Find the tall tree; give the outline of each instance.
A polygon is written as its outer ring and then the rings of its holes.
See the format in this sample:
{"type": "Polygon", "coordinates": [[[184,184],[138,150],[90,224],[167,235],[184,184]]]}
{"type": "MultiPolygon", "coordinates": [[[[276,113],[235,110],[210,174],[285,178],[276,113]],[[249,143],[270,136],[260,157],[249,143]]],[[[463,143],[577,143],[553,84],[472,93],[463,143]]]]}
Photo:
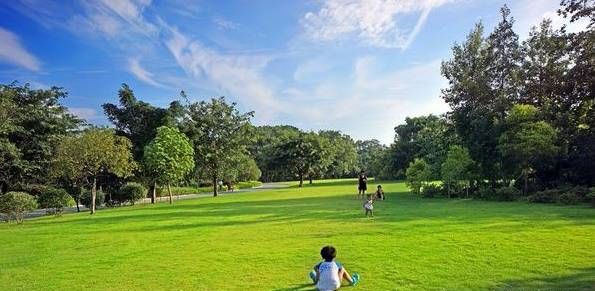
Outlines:
{"type": "Polygon", "coordinates": [[[254,112],[240,113],[236,107],[236,103],[227,103],[224,97],[211,99],[210,102],[203,101],[190,104],[187,108],[182,125],[185,132],[192,142],[195,153],[195,157],[196,169],[200,171],[199,176],[210,178],[213,184],[214,196],[217,196],[218,190],[217,183],[219,178],[221,178],[224,170],[230,168],[239,156],[247,153],[247,147],[251,141],[251,130],[250,119],[254,116],[254,112]]]}
{"type": "Polygon", "coordinates": [[[354,140],[350,136],[343,134],[339,131],[329,130],[323,130],[318,133],[320,138],[325,139],[322,143],[325,150],[324,158],[328,160],[325,164],[329,164],[323,172],[324,178],[342,178],[348,176],[352,176],[356,173],[357,153],[354,140]]]}
{"type": "Polygon", "coordinates": [[[386,149],[386,146],[382,145],[377,139],[370,140],[356,141],[357,160],[357,171],[366,171],[369,176],[376,177],[382,173],[383,169],[383,165],[381,162],[383,153],[386,149]]]}
{"type": "MultiPolygon", "coordinates": [[[[154,177],[161,182],[166,183],[168,191],[170,205],[173,201],[170,183],[181,180],[194,169],[194,150],[187,136],[180,132],[177,128],[162,126],[157,129],[157,133],[155,139],[145,148],[144,159],[148,170],[153,173],[154,177]]],[[[155,203],[155,192],[153,192],[152,203],[155,203]]]]}
{"type": "Polygon", "coordinates": [[[275,160],[275,150],[279,145],[299,136],[301,131],[296,127],[284,125],[280,125],[278,126],[261,126],[255,127],[253,131],[255,136],[253,143],[250,144],[249,149],[250,154],[255,160],[262,173],[261,179],[266,182],[277,181],[284,181],[292,179],[292,175],[283,164],[275,160]]]}
{"type": "Polygon", "coordinates": [[[0,85],[0,192],[9,188],[14,188],[21,184],[45,182],[46,178],[49,174],[49,167],[55,145],[61,138],[81,125],[82,121],[68,112],[67,108],[59,102],[67,96],[67,92],[58,87],[52,87],[48,89],[31,89],[28,83],[19,87],[16,82],[6,85],[0,85]]]}
{"type": "Polygon", "coordinates": [[[299,187],[303,186],[304,177],[309,177],[319,169],[325,168],[326,161],[322,159],[323,153],[323,149],[320,143],[320,140],[315,133],[303,133],[297,137],[277,146],[275,160],[279,163],[286,166],[299,180],[299,187]]]}
{"type": "Polygon", "coordinates": [[[106,173],[110,173],[120,177],[126,177],[131,175],[137,166],[131,154],[132,145],[130,141],[124,137],[115,135],[112,131],[105,129],[89,129],[81,134],[64,138],[58,145],[53,163],[52,170],[56,176],[76,180],[83,180],[87,182],[87,185],[91,185],[91,214],[95,214],[95,210],[97,191],[97,180],[99,175],[106,173]]]}
{"type": "Polygon", "coordinates": [[[552,158],[557,152],[558,148],[555,144],[556,138],[556,131],[548,123],[538,120],[537,110],[534,106],[528,105],[515,105],[505,119],[505,129],[502,133],[499,139],[499,150],[501,151],[506,163],[515,171],[517,175],[523,179],[523,193],[527,194],[529,176],[534,170],[537,164],[546,162],[552,158]]]}
{"type": "Polygon", "coordinates": [[[448,194],[450,198],[453,191],[457,191],[464,187],[466,188],[468,196],[468,190],[470,186],[470,182],[473,176],[472,170],[473,161],[470,156],[468,150],[460,146],[456,145],[450,147],[446,159],[442,164],[441,169],[441,174],[442,180],[447,189],[448,194]]]}
{"type": "Polygon", "coordinates": [[[431,174],[431,170],[428,164],[422,159],[417,158],[410,163],[406,171],[407,184],[414,194],[420,194],[421,190],[425,183],[429,181],[431,174]]]}

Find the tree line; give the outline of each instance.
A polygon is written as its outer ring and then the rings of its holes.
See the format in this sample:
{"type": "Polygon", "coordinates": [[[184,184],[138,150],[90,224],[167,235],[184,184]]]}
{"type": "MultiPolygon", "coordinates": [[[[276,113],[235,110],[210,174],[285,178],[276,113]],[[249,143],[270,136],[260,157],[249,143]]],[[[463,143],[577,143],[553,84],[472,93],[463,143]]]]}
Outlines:
{"type": "MultiPolygon", "coordinates": [[[[590,187],[595,186],[595,45],[594,4],[588,1],[562,1],[559,14],[573,21],[585,18],[589,23],[584,31],[569,33],[565,28],[553,29],[551,20],[546,19],[538,26],[532,28],[527,39],[521,42],[513,29],[514,20],[506,6],[501,9],[501,20],[488,35],[481,22],[473,28],[464,42],[454,44],[451,58],[442,62],[441,73],[448,81],[448,86],[442,90],[442,97],[451,108],[451,112],[438,116],[432,115],[410,118],[395,128],[395,141],[383,153],[381,174],[390,178],[410,178],[414,191],[422,191],[420,181],[442,180],[445,196],[464,196],[472,194],[486,198],[497,196],[499,188],[504,200],[517,196],[543,195],[552,189],[568,189],[575,186],[590,187]]],[[[436,186],[426,183],[428,191],[434,193],[436,186]]],[[[585,198],[587,190],[580,190],[579,200],[585,198]]]]}

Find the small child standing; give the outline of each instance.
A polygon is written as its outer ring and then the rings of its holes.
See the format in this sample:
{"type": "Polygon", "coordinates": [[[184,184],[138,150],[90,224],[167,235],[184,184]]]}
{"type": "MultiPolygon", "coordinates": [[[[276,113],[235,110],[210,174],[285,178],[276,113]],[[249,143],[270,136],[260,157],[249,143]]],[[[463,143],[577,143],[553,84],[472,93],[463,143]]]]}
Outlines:
{"type": "Polygon", "coordinates": [[[352,285],[356,285],[359,281],[359,275],[355,272],[351,277],[342,265],[334,260],[336,256],[336,249],[332,246],[326,246],[321,249],[320,253],[324,261],[316,265],[309,275],[315,285],[317,290],[324,291],[330,291],[340,289],[342,279],[346,280],[352,285]]]}
{"type": "Polygon", "coordinates": [[[370,217],[373,217],[373,202],[374,204],[373,196],[370,194],[367,195],[367,200],[365,204],[363,206],[365,210],[365,212],[366,218],[370,213],[370,217]]]}

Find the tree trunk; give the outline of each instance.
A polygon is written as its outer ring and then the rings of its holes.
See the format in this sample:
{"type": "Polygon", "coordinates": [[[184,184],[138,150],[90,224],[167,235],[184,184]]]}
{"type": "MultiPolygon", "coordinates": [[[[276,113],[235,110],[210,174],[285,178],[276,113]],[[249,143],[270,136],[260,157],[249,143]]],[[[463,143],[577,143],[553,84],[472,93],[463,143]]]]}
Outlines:
{"type": "Polygon", "coordinates": [[[218,189],[217,178],[215,175],[213,178],[213,190],[214,194],[213,192],[214,197],[217,197],[218,193],[218,189]]]}
{"type": "Polygon", "coordinates": [[[151,200],[151,204],[155,204],[156,202],[156,195],[157,183],[155,179],[154,182],[152,186],[152,193],[151,200]]]}
{"type": "Polygon", "coordinates": [[[304,181],[303,176],[303,174],[300,173],[299,176],[299,187],[302,187],[303,185],[303,179],[304,181]]]}
{"type": "Polygon", "coordinates": [[[79,203],[80,205],[80,199],[81,198],[77,197],[76,202],[77,213],[80,212],[79,203]]]}
{"type": "Polygon", "coordinates": [[[96,186],[97,188],[96,181],[96,177],[93,177],[93,181],[91,193],[92,194],[91,209],[91,214],[93,214],[95,213],[96,203],[96,195],[97,191],[96,186]]]}
{"type": "Polygon", "coordinates": [[[523,192],[523,196],[526,196],[527,195],[528,187],[528,171],[525,171],[524,174],[524,183],[523,192]]]}
{"type": "Polygon", "coordinates": [[[311,175],[309,177],[309,184],[313,184],[313,179],[311,175]]]}
{"type": "Polygon", "coordinates": [[[169,182],[167,185],[169,197],[169,203],[172,204],[173,202],[173,198],[170,185],[169,182]]]}

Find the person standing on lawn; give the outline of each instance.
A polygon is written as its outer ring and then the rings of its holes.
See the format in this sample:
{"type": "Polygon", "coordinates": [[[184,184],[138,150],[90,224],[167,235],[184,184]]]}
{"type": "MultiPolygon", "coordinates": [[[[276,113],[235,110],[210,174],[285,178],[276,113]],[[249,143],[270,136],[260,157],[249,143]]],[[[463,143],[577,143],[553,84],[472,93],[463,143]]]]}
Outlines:
{"type": "Polygon", "coordinates": [[[367,177],[365,173],[365,171],[361,171],[358,177],[358,199],[363,199],[367,190],[367,177]]]}

